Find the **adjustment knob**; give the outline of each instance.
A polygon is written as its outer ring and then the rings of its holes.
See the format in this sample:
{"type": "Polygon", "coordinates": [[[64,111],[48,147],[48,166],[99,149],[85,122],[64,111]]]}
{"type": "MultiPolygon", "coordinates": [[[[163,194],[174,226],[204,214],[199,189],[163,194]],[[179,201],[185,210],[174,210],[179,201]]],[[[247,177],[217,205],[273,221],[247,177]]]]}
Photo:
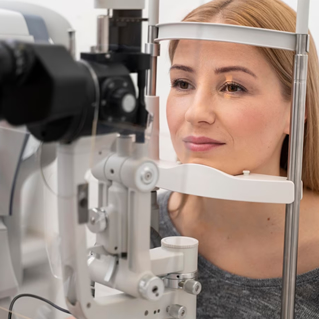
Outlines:
{"type": "Polygon", "coordinates": [[[179,283],[179,287],[180,287],[185,291],[190,294],[197,295],[200,293],[202,288],[201,283],[192,279],[188,279],[179,283]]]}
{"type": "Polygon", "coordinates": [[[178,304],[174,304],[169,306],[168,305],[167,311],[170,316],[175,319],[182,319],[186,317],[187,311],[186,307],[183,306],[178,304]]]}
{"type": "Polygon", "coordinates": [[[104,231],[107,228],[108,224],[108,219],[106,213],[107,212],[103,209],[98,208],[94,208],[89,210],[89,220],[87,225],[91,232],[95,233],[99,233],[104,231]]]}
{"type": "Polygon", "coordinates": [[[164,292],[164,284],[162,280],[158,277],[154,276],[150,274],[147,274],[140,280],[139,285],[139,291],[142,297],[148,300],[153,300],[151,301],[159,300],[162,296],[164,292]]]}

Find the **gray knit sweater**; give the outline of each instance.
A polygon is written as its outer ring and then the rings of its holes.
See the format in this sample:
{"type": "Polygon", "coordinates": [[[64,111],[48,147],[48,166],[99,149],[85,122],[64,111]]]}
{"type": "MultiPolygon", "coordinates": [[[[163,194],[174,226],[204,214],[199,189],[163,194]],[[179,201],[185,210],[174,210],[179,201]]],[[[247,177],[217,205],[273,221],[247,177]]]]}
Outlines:
{"type": "MultiPolygon", "coordinates": [[[[217,267],[199,255],[198,262],[198,269],[199,275],[198,279],[202,285],[202,291],[198,297],[197,306],[197,319],[221,318],[226,319],[234,318],[239,319],[243,318],[248,319],[257,318],[280,319],[281,303],[281,278],[269,279],[252,279],[239,276],[229,273],[217,267]]],[[[319,268],[304,274],[297,276],[295,311],[295,319],[300,319],[319,318],[319,268]]],[[[168,191],[159,195],[158,199],[158,203],[160,207],[160,226],[159,233],[160,237],[175,236],[179,236],[179,234],[173,225],[168,214],[168,200],[171,193],[168,191]]],[[[160,238],[152,233],[151,240],[152,246],[156,247],[160,246],[160,238]]]]}

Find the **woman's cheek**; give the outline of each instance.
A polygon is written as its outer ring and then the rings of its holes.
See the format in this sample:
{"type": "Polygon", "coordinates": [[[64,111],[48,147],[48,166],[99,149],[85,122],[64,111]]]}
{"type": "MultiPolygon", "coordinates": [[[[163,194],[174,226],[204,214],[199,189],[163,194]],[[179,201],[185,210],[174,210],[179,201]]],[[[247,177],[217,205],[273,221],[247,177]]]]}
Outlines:
{"type": "Polygon", "coordinates": [[[169,98],[167,103],[166,114],[168,125],[171,135],[175,135],[178,130],[183,124],[185,120],[185,112],[187,111],[184,111],[182,105],[179,105],[182,103],[177,103],[180,101],[175,101],[175,99],[171,98],[169,98]]]}
{"type": "Polygon", "coordinates": [[[223,119],[220,119],[224,126],[227,130],[233,137],[248,138],[258,135],[262,133],[269,123],[262,112],[260,112],[255,108],[251,107],[241,108],[234,109],[230,112],[224,113],[223,119]]]}

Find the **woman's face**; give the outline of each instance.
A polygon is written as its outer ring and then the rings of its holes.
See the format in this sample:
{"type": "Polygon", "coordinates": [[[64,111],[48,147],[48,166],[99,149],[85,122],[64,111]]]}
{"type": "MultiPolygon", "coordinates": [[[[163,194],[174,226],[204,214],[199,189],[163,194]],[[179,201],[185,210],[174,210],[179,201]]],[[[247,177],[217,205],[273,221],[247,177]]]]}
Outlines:
{"type": "Polygon", "coordinates": [[[280,171],[279,161],[282,143],[285,137],[289,133],[290,119],[290,102],[283,99],[281,85],[274,70],[257,48],[246,45],[205,41],[181,40],[177,47],[170,72],[172,86],[167,103],[167,116],[172,142],[179,160],[183,163],[197,163],[213,167],[232,175],[242,174],[243,169],[256,173],[274,175],[279,175],[280,171]]]}

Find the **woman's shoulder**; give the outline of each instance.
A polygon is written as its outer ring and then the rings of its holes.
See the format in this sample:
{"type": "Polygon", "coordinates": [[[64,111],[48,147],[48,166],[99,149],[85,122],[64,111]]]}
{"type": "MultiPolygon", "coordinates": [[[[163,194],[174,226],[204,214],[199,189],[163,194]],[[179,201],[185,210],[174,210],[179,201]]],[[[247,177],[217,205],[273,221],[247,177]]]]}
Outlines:
{"type": "MultiPolygon", "coordinates": [[[[179,235],[171,221],[168,208],[168,204],[172,191],[160,190],[157,195],[157,199],[159,211],[159,222],[158,233],[161,238],[167,237],[170,236],[177,236],[179,235]]],[[[161,246],[159,245],[161,244],[157,245],[153,245],[153,247],[161,246]]]]}
{"type": "Polygon", "coordinates": [[[171,196],[173,192],[172,191],[164,190],[160,189],[157,194],[157,201],[160,209],[160,213],[167,213],[168,211],[168,205],[170,197],[171,196]]]}
{"type": "Polygon", "coordinates": [[[151,248],[160,247],[161,245],[161,240],[163,237],[167,237],[171,230],[168,211],[168,201],[170,196],[172,192],[170,191],[162,190],[160,189],[157,194],[158,212],[158,222],[154,223],[157,225],[156,226],[155,228],[151,227],[151,248]]]}

